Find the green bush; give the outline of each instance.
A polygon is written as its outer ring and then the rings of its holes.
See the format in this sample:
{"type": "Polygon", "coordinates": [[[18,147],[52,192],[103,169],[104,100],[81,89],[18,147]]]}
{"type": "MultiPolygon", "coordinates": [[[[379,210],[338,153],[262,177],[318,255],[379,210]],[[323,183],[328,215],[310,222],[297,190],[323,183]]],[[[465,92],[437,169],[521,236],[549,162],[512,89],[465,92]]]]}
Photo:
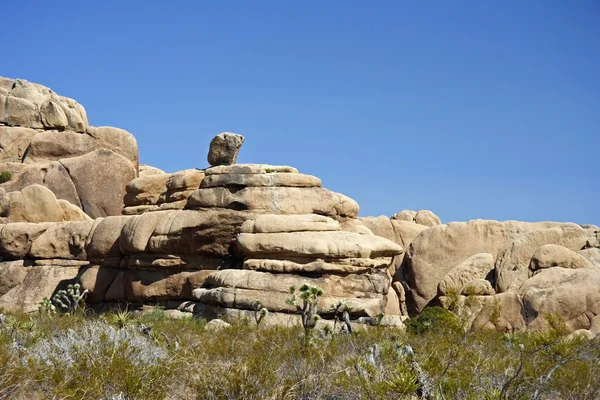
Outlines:
{"type": "Polygon", "coordinates": [[[441,307],[434,306],[436,307],[427,307],[417,316],[406,321],[405,324],[408,332],[415,335],[419,335],[428,332],[439,332],[444,330],[455,331],[461,330],[462,325],[458,317],[457,317],[451,312],[441,307]]]}
{"type": "Polygon", "coordinates": [[[5,171],[1,173],[0,174],[0,184],[10,181],[12,178],[12,173],[9,171],[5,171]]]}

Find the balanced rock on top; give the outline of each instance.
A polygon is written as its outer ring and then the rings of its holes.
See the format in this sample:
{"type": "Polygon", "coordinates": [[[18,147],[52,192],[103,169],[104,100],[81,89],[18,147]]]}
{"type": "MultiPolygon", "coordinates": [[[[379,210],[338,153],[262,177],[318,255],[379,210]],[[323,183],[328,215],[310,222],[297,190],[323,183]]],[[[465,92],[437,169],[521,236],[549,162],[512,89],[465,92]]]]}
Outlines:
{"type": "Polygon", "coordinates": [[[211,166],[235,164],[240,148],[244,141],[244,137],[235,133],[224,132],[214,137],[211,142],[207,159],[211,166]]]}

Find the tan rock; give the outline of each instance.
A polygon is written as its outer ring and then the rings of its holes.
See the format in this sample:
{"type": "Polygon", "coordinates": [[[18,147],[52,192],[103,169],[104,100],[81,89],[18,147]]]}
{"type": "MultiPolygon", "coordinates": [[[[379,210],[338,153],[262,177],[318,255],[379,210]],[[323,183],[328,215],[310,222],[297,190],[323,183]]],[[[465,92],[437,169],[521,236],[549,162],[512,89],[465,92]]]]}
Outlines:
{"type": "Polygon", "coordinates": [[[536,250],[531,260],[529,267],[531,271],[536,271],[542,269],[556,267],[575,269],[580,268],[595,268],[585,257],[563,246],[552,244],[542,245],[538,250],[536,250]]]}
{"type": "Polygon", "coordinates": [[[452,292],[456,293],[460,293],[461,291],[468,282],[475,280],[484,279],[493,274],[494,268],[494,260],[492,255],[488,253],[479,253],[470,257],[466,260],[459,264],[448,273],[438,284],[438,294],[445,295],[452,292]]]}
{"type": "Polygon", "coordinates": [[[93,220],[88,221],[72,222],[66,222],[54,224],[33,241],[29,253],[31,257],[45,259],[74,259],[87,260],[86,247],[86,241],[92,233],[92,227],[95,225],[93,220]]]}
{"type": "MultiPolygon", "coordinates": [[[[472,256],[479,253],[489,253],[495,258],[509,240],[529,231],[554,227],[578,227],[574,224],[565,224],[548,222],[530,223],[511,221],[504,222],[479,220],[464,222],[454,222],[447,224],[434,226],[422,231],[412,242],[406,253],[402,267],[405,272],[405,279],[411,289],[408,293],[411,313],[419,313],[437,294],[437,286],[447,273],[457,265],[472,256]]],[[[531,256],[533,251],[527,261],[527,266],[531,256]]]]}
{"type": "Polygon", "coordinates": [[[120,250],[122,254],[131,254],[144,252],[148,244],[148,241],[152,235],[158,221],[170,212],[168,211],[146,213],[129,219],[122,228],[119,243],[120,250]]]}
{"type": "Polygon", "coordinates": [[[199,188],[201,182],[205,176],[203,170],[193,169],[189,169],[185,170],[179,171],[170,175],[166,186],[169,191],[179,191],[194,190],[199,188]]]}
{"type": "Polygon", "coordinates": [[[136,177],[137,167],[124,157],[109,150],[101,149],[82,156],[61,160],[61,162],[68,171],[74,183],[82,203],[83,209],[90,217],[95,218],[113,215],[120,215],[123,208],[123,200],[126,184],[136,177]]]}
{"type": "Polygon", "coordinates": [[[55,224],[52,223],[12,223],[4,225],[0,225],[0,248],[3,260],[9,260],[24,259],[29,252],[33,241],[36,239],[49,228],[55,224]]]}
{"type": "Polygon", "coordinates": [[[576,251],[582,249],[585,245],[587,238],[586,231],[577,226],[567,226],[536,230],[526,233],[508,242],[504,250],[499,254],[495,265],[496,277],[496,289],[499,293],[517,289],[529,278],[529,264],[535,252],[542,246],[546,244],[554,244],[563,246],[568,249],[576,251]]]}
{"type": "Polygon", "coordinates": [[[67,171],[60,162],[54,161],[46,163],[28,164],[5,164],[0,166],[0,170],[6,171],[7,170],[13,172],[13,178],[9,181],[0,185],[7,192],[20,191],[29,186],[38,184],[46,187],[51,190],[58,199],[64,199],[81,208],[81,203],[75,186],[67,171]]]}
{"type": "Polygon", "coordinates": [[[126,190],[127,194],[131,194],[135,195],[143,193],[144,194],[159,194],[167,191],[167,183],[172,175],[166,174],[152,174],[150,175],[140,176],[139,178],[135,178],[126,185],[126,190]]]}
{"type": "Polygon", "coordinates": [[[91,218],[86,214],[80,208],[73,204],[65,200],[61,199],[57,199],[57,201],[61,207],[63,211],[63,216],[62,221],[81,221],[90,220],[91,218]]]}
{"type": "Polygon", "coordinates": [[[209,152],[207,158],[208,162],[211,166],[235,164],[240,148],[244,141],[244,137],[237,134],[227,132],[223,132],[212,139],[210,145],[209,152]]]}
{"type": "Polygon", "coordinates": [[[237,240],[237,247],[243,255],[259,258],[276,255],[274,258],[311,256],[316,258],[320,257],[333,258],[370,258],[394,256],[402,253],[403,249],[398,245],[384,238],[341,231],[331,232],[303,232],[281,233],[258,233],[254,234],[244,233],[239,234],[237,240]]]}
{"type": "Polygon", "coordinates": [[[31,262],[26,262],[22,260],[16,261],[8,261],[0,262],[0,297],[7,293],[11,289],[21,284],[24,280],[28,272],[31,262]]]}
{"type": "Polygon", "coordinates": [[[250,220],[244,222],[241,227],[240,232],[247,233],[268,233],[289,232],[312,231],[337,231],[341,230],[339,223],[331,218],[319,215],[311,214],[288,215],[266,214],[261,214],[250,220]]]}
{"type": "Polygon", "coordinates": [[[259,291],[264,291],[288,293],[292,285],[298,288],[304,283],[320,287],[329,296],[350,298],[367,296],[371,294],[387,294],[390,286],[390,280],[386,272],[376,271],[372,274],[350,275],[342,276],[325,274],[318,278],[286,274],[274,274],[256,271],[230,269],[212,272],[206,279],[206,285],[214,287],[226,287],[259,291]]]}
{"type": "Polygon", "coordinates": [[[99,259],[107,257],[121,257],[122,255],[119,246],[119,239],[123,228],[132,217],[126,216],[113,216],[100,219],[88,241],[86,251],[89,258],[95,258],[99,259]]]}
{"type": "Polygon", "coordinates": [[[140,164],[139,167],[139,177],[141,177],[158,174],[166,174],[164,171],[158,168],[148,165],[144,164],[140,164]]]}
{"type": "Polygon", "coordinates": [[[580,250],[578,253],[588,260],[591,264],[598,268],[600,268],[600,248],[585,248],[587,249],[580,250]]]}
{"type": "Polygon", "coordinates": [[[86,298],[86,303],[99,303],[105,301],[105,296],[107,291],[114,281],[119,271],[113,268],[107,268],[96,265],[89,265],[81,268],[76,279],[81,286],[81,290],[89,290],[88,295],[86,298]]]}
{"type": "Polygon", "coordinates": [[[97,150],[102,148],[110,150],[128,159],[135,167],[137,172],[139,165],[139,158],[137,142],[134,136],[125,130],[114,127],[101,126],[86,130],[88,135],[95,139],[97,150]]]}
{"type": "Polygon", "coordinates": [[[0,162],[22,162],[23,157],[32,139],[37,132],[33,129],[17,127],[0,126],[0,162]]]}
{"type": "Polygon", "coordinates": [[[39,185],[33,185],[24,188],[24,190],[7,193],[0,199],[0,216],[7,222],[62,222],[66,214],[53,193],[46,187],[39,185]]]}
{"type": "Polygon", "coordinates": [[[38,311],[41,301],[45,298],[51,298],[54,293],[61,288],[72,282],[78,273],[79,267],[49,266],[33,266],[28,268],[28,272],[22,283],[11,289],[0,298],[0,306],[4,311],[13,312],[22,312],[29,313],[38,311]]]}
{"type": "Polygon", "coordinates": [[[316,177],[308,175],[296,173],[266,173],[264,174],[219,174],[207,175],[202,181],[200,187],[202,188],[238,186],[249,187],[321,187],[321,180],[316,177]]]}
{"type": "Polygon", "coordinates": [[[441,220],[431,211],[429,210],[421,210],[416,213],[415,217],[415,221],[417,224],[424,225],[429,227],[439,225],[441,224],[441,220]]]}
{"type": "Polygon", "coordinates": [[[180,299],[184,299],[192,300],[192,287],[187,279],[197,271],[183,271],[181,272],[165,270],[144,271],[138,270],[131,270],[126,272],[125,279],[125,285],[127,300],[134,302],[141,302],[180,299]]]}
{"type": "Polygon", "coordinates": [[[496,293],[491,284],[488,280],[482,279],[474,279],[465,284],[460,291],[460,294],[467,296],[488,296],[495,295],[496,293]]]}
{"type": "Polygon", "coordinates": [[[38,133],[32,137],[30,145],[26,155],[23,160],[24,163],[34,163],[46,161],[57,161],[61,159],[80,156],[88,153],[96,149],[96,141],[90,135],[69,131],[44,131],[38,133]]]}
{"type": "Polygon", "coordinates": [[[211,167],[205,170],[206,176],[218,174],[255,174],[278,173],[298,173],[299,171],[295,168],[288,166],[278,166],[263,164],[235,164],[231,165],[220,165],[211,167]]]}
{"type": "Polygon", "coordinates": [[[365,235],[375,235],[370,229],[366,227],[360,219],[354,218],[338,218],[340,225],[341,229],[345,231],[357,233],[365,235]]]}
{"type": "Polygon", "coordinates": [[[232,325],[220,319],[211,319],[205,326],[205,330],[211,332],[218,332],[222,330],[231,326],[232,325]]]}
{"type": "Polygon", "coordinates": [[[231,191],[225,188],[208,188],[196,190],[189,198],[186,208],[202,208],[213,207],[252,211],[259,213],[284,214],[317,214],[330,216],[355,217],[358,213],[358,204],[353,200],[343,195],[320,188],[265,187],[249,187],[236,191],[231,191]]]}
{"type": "Polygon", "coordinates": [[[120,262],[120,268],[133,269],[176,269],[199,270],[215,270],[223,268],[228,268],[232,267],[232,262],[231,257],[206,256],[190,255],[158,255],[144,253],[127,256],[120,262]]]}
{"type": "Polygon", "coordinates": [[[546,315],[558,315],[565,321],[567,328],[571,331],[590,328],[591,320],[600,313],[600,271],[594,268],[570,269],[556,267],[543,270],[524,282],[519,291],[523,299],[524,308],[528,317],[528,327],[533,330],[543,330],[547,328],[546,315]]]}
{"type": "Polygon", "coordinates": [[[473,321],[471,327],[477,330],[484,329],[505,332],[519,332],[526,329],[526,322],[524,314],[523,303],[520,296],[514,292],[508,292],[490,296],[484,296],[485,302],[481,310],[476,316],[473,321]]]}
{"type": "Polygon", "coordinates": [[[411,222],[415,222],[415,220],[417,212],[412,210],[403,210],[399,212],[393,215],[392,215],[390,219],[394,220],[398,220],[411,222]]]}
{"type": "Polygon", "coordinates": [[[358,258],[338,259],[326,261],[322,259],[316,259],[311,258],[291,260],[257,259],[246,259],[242,267],[249,270],[278,273],[317,273],[321,274],[328,273],[343,273],[348,274],[369,272],[374,269],[387,269],[391,262],[391,257],[381,257],[376,259],[366,258],[358,258]]]}
{"type": "Polygon", "coordinates": [[[28,100],[9,95],[5,99],[5,112],[7,124],[10,126],[18,126],[39,129],[43,129],[43,123],[42,125],[40,114],[35,104],[28,100]]]}

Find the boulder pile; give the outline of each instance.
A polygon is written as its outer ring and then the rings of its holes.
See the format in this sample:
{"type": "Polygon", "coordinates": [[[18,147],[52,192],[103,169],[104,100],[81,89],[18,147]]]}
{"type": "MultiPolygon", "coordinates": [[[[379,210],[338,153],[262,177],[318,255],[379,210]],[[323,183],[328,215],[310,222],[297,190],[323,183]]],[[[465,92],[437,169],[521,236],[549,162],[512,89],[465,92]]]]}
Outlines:
{"type": "Polygon", "coordinates": [[[287,302],[291,289],[307,284],[324,290],[318,309],[323,318],[332,318],[340,302],[345,304],[353,323],[387,323],[401,326],[403,319],[419,314],[426,307],[439,304],[461,315],[469,328],[511,331],[546,329],[549,314],[563,319],[570,330],[591,335],[600,324],[600,227],[570,223],[473,220],[444,224],[432,211],[403,210],[390,217],[358,217],[359,207],[355,200],[323,188],[321,180],[289,166],[235,164],[245,137],[225,131],[210,142],[206,168],[196,168],[170,173],[139,163],[136,138],[119,128],[89,126],[85,109],[76,102],[40,85],[21,80],[0,79],[0,307],[9,311],[36,312],[42,300],[74,281],[89,291],[87,302],[92,307],[159,305],[212,318],[252,317],[257,300],[269,310],[270,323],[297,323],[296,309],[287,302]]]}

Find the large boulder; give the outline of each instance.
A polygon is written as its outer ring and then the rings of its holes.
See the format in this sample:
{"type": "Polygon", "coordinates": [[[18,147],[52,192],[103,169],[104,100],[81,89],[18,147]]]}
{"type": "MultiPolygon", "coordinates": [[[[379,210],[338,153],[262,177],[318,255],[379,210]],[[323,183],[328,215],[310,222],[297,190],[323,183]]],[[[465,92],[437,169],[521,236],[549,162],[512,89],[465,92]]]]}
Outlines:
{"type": "Polygon", "coordinates": [[[126,158],[110,150],[102,149],[80,156],[63,160],[61,162],[67,170],[74,183],[82,203],[83,210],[91,217],[95,218],[121,214],[124,206],[123,201],[126,184],[136,177],[137,166],[135,166],[126,158]]]}
{"type": "Polygon", "coordinates": [[[24,190],[7,193],[2,193],[3,189],[0,189],[0,221],[5,223],[10,222],[57,222],[73,220],[80,221],[90,219],[78,207],[67,202],[57,200],[53,192],[41,185],[33,185],[25,187],[24,190]]]}
{"type": "Polygon", "coordinates": [[[9,162],[15,162],[19,163],[22,162],[24,156],[34,136],[37,132],[35,130],[28,128],[16,127],[0,126],[0,163],[9,162]]]}
{"type": "Polygon", "coordinates": [[[573,251],[563,246],[552,244],[548,244],[540,247],[534,254],[531,259],[529,267],[531,271],[536,271],[547,268],[557,267],[574,269],[581,268],[596,268],[584,256],[573,251]]]}
{"type": "Polygon", "coordinates": [[[493,274],[494,268],[494,260],[492,255],[488,253],[480,253],[472,256],[455,267],[438,283],[438,293],[441,295],[445,295],[452,292],[456,293],[460,293],[468,282],[489,278],[493,274]]]}
{"type": "Polygon", "coordinates": [[[588,239],[588,235],[586,231],[580,227],[575,225],[566,226],[543,229],[528,232],[508,242],[503,250],[498,256],[495,266],[496,276],[496,290],[499,292],[505,292],[511,290],[517,290],[530,276],[529,266],[534,253],[542,246],[548,244],[553,244],[560,245],[574,251],[578,251],[584,247],[588,239]]]}
{"type": "Polygon", "coordinates": [[[214,137],[211,142],[207,158],[208,162],[211,166],[235,164],[240,148],[244,141],[244,137],[235,133],[224,132],[214,137]]]}

